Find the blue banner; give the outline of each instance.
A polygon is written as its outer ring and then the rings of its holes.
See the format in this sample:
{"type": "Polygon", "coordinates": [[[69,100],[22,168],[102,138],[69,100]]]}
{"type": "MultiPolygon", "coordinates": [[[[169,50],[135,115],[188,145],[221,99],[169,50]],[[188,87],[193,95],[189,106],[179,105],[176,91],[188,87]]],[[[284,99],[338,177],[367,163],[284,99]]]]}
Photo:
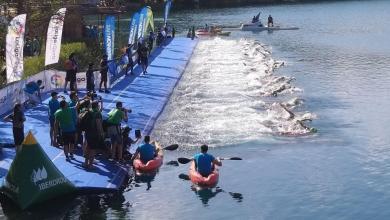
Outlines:
{"type": "Polygon", "coordinates": [[[130,31],[129,35],[128,44],[134,44],[134,43],[137,38],[138,25],[139,21],[140,15],[137,11],[133,16],[130,23],[130,31]]]}
{"type": "Polygon", "coordinates": [[[115,16],[106,16],[105,22],[103,35],[104,39],[104,46],[106,53],[108,57],[108,60],[112,60],[114,57],[114,51],[115,33],[115,16]]]}
{"type": "Polygon", "coordinates": [[[167,24],[169,12],[172,5],[172,1],[171,0],[167,0],[165,6],[164,18],[164,22],[165,26],[167,24]]]}
{"type": "Polygon", "coordinates": [[[142,38],[144,37],[144,33],[146,28],[146,24],[148,13],[148,8],[146,7],[144,7],[140,12],[139,14],[138,27],[137,37],[138,39],[142,37],[142,38]]]}

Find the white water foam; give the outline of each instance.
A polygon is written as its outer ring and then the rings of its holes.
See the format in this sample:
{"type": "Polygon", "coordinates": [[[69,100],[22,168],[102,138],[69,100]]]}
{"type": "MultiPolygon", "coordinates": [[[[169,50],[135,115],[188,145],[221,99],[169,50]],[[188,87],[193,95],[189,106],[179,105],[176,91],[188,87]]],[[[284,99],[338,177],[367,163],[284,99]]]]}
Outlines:
{"type": "Polygon", "coordinates": [[[303,104],[303,100],[296,97],[282,103],[272,102],[280,99],[285,94],[298,94],[303,91],[293,85],[294,78],[283,76],[278,76],[274,71],[284,65],[284,62],[274,60],[269,49],[257,41],[244,39],[236,40],[216,38],[201,40],[195,51],[191,61],[164,112],[158,121],[153,134],[165,144],[178,143],[185,147],[197,146],[201,143],[206,143],[212,146],[225,145],[255,140],[264,135],[302,135],[310,132],[308,128],[303,127],[301,121],[308,121],[314,119],[315,115],[308,113],[292,113],[295,107],[303,104]]]}

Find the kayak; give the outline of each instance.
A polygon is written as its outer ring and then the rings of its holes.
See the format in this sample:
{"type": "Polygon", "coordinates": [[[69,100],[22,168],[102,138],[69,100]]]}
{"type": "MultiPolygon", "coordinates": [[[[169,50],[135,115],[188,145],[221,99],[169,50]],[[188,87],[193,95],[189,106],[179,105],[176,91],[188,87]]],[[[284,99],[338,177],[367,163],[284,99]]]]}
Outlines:
{"type": "Polygon", "coordinates": [[[159,143],[157,141],[155,144],[158,151],[158,155],[152,160],[148,161],[145,165],[139,158],[134,159],[133,163],[134,169],[135,169],[137,173],[144,173],[153,172],[160,168],[163,163],[163,151],[159,143]]]}
{"type": "Polygon", "coordinates": [[[190,170],[189,171],[189,175],[191,182],[199,186],[208,187],[213,187],[218,183],[219,177],[219,173],[217,168],[215,167],[214,171],[206,177],[204,177],[197,171],[196,170],[195,166],[195,162],[191,162],[190,170]]]}

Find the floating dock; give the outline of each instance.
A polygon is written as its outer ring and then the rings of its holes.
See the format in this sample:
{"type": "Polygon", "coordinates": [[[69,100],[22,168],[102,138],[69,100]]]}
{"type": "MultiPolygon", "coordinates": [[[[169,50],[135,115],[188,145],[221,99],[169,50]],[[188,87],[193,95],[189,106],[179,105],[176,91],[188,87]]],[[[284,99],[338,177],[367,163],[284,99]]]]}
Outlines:
{"type": "MultiPolygon", "coordinates": [[[[140,67],[135,68],[135,75],[123,77],[117,80],[112,86],[110,94],[100,93],[103,99],[104,106],[103,116],[107,114],[114,106],[117,101],[123,102],[124,107],[132,109],[127,125],[134,129],[140,129],[144,135],[150,133],[158,117],[163,110],[170,96],[181,77],[190,59],[197,42],[197,40],[193,40],[186,38],[174,38],[167,45],[155,49],[149,58],[150,63],[146,75],[140,75],[141,71],[140,67]]],[[[95,168],[90,171],[85,170],[82,166],[85,158],[80,155],[75,155],[75,159],[70,162],[66,162],[62,149],[50,146],[48,111],[48,98],[43,103],[34,108],[28,109],[25,113],[26,118],[25,127],[25,134],[31,131],[35,138],[49,158],[63,175],[70,182],[80,191],[91,191],[102,192],[119,190],[125,180],[130,168],[119,164],[113,161],[109,161],[104,159],[96,160],[95,168]]],[[[15,156],[15,148],[2,148],[0,155],[0,180],[2,184],[15,156]]],[[[0,121],[0,143],[13,143],[12,128],[12,124],[4,121],[0,121]]],[[[30,161],[26,161],[27,167],[30,161]]]]}

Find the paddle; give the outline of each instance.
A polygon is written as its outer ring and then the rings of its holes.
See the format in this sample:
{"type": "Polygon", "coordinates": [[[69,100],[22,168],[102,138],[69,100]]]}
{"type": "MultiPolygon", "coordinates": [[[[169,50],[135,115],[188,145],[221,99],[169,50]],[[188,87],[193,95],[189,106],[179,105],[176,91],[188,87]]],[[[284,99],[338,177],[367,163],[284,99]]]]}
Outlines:
{"type": "Polygon", "coordinates": [[[163,150],[167,150],[171,151],[175,150],[179,147],[178,144],[174,144],[170,145],[166,147],[163,148],[163,150]]]}
{"type": "Polygon", "coordinates": [[[181,173],[183,174],[179,174],[179,178],[183,180],[190,180],[189,175],[185,174],[181,173]]]}
{"type": "MultiPolygon", "coordinates": [[[[190,162],[191,161],[193,160],[189,158],[178,158],[178,162],[182,164],[186,164],[190,162]]],[[[242,160],[242,158],[238,157],[229,157],[225,158],[218,158],[221,160],[242,160]]]]}

